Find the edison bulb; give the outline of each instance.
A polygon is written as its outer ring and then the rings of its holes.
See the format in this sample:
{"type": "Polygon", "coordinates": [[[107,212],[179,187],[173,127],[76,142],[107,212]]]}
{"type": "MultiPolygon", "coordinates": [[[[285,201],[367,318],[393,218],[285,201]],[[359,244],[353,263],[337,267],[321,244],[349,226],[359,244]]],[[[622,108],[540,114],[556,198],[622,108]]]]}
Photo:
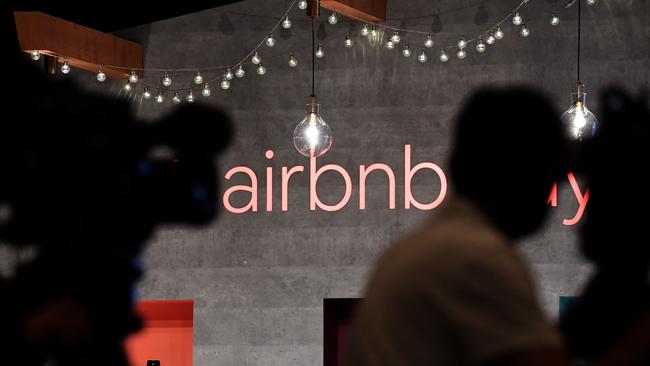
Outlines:
{"type": "Polygon", "coordinates": [[[298,61],[294,55],[292,53],[289,57],[289,65],[292,69],[293,68],[297,67],[298,63],[298,61]]]}
{"type": "Polygon", "coordinates": [[[477,42],[476,48],[477,52],[482,53],[484,53],[486,50],[486,44],[481,37],[480,39],[479,37],[478,44],[477,42]]]}
{"type": "Polygon", "coordinates": [[[441,62],[445,63],[449,61],[449,57],[445,50],[443,49],[442,48],[440,54],[439,58],[441,62]]]}
{"type": "Polygon", "coordinates": [[[252,57],[251,62],[254,64],[259,65],[261,62],[261,58],[258,53],[257,50],[252,57]]]}
{"type": "Polygon", "coordinates": [[[64,61],[64,62],[61,67],[61,71],[63,74],[67,74],[70,73],[71,69],[68,63],[68,61],[64,61]]]}
{"type": "Polygon", "coordinates": [[[496,39],[494,35],[494,32],[490,32],[487,38],[486,39],[486,43],[489,45],[491,45],[495,43],[496,39]]]}
{"type": "Polygon", "coordinates": [[[39,51],[33,50],[35,51],[32,51],[30,56],[33,61],[38,61],[40,59],[41,55],[39,51]]]}
{"type": "Polygon", "coordinates": [[[239,65],[235,73],[235,76],[238,78],[242,78],[244,77],[246,72],[242,66],[243,65],[239,65]]]}
{"type": "Polygon", "coordinates": [[[234,78],[234,74],[232,72],[230,68],[227,68],[227,71],[224,76],[225,76],[226,79],[231,80],[234,78]]]}
{"type": "Polygon", "coordinates": [[[457,53],[457,57],[460,59],[465,59],[467,54],[466,55],[466,51],[464,49],[460,49],[457,53]]]}
{"type": "Polygon", "coordinates": [[[386,48],[390,50],[394,49],[395,45],[391,40],[388,40],[386,43],[386,48]]]}
{"type": "Polygon", "coordinates": [[[298,8],[302,10],[305,10],[308,6],[308,4],[306,0],[299,0],[298,3],[298,8]]]}
{"type": "Polygon", "coordinates": [[[316,97],[311,96],[307,115],[299,122],[294,131],[293,138],[294,146],[299,153],[306,157],[318,157],[323,155],[328,152],[331,147],[333,142],[331,128],[319,114],[319,105],[317,104],[316,97]]]}
{"type": "Polygon", "coordinates": [[[169,73],[165,73],[162,79],[161,83],[166,87],[168,87],[172,85],[172,79],[169,73]]]}
{"type": "Polygon", "coordinates": [[[321,44],[319,44],[315,53],[315,56],[320,59],[324,57],[325,53],[321,44]]]}
{"type": "Polygon", "coordinates": [[[104,71],[100,68],[96,76],[98,82],[104,82],[105,81],[107,77],[104,71]]]}
{"type": "Polygon", "coordinates": [[[162,104],[164,101],[164,97],[162,93],[162,91],[159,91],[158,95],[156,96],[155,101],[158,104],[162,104]]]}
{"type": "Polygon", "coordinates": [[[264,65],[260,63],[258,67],[257,68],[257,74],[260,75],[265,75],[267,70],[265,66],[262,66],[264,65]]]}
{"type": "Polygon", "coordinates": [[[561,118],[564,130],[568,137],[574,140],[579,141],[589,140],[597,134],[598,130],[598,122],[594,114],[587,108],[586,101],[586,93],[583,92],[584,85],[579,83],[576,88],[576,92],[572,94],[572,104],[570,108],[562,114],[561,118]]]}
{"type": "Polygon", "coordinates": [[[434,46],[434,42],[432,37],[431,35],[427,35],[427,37],[424,43],[424,46],[428,48],[432,48],[434,46]]]}
{"type": "Polygon", "coordinates": [[[398,31],[397,31],[392,35],[390,40],[395,44],[399,44],[401,40],[401,38],[398,31]]]}
{"type": "Polygon", "coordinates": [[[530,29],[525,26],[527,25],[522,25],[522,27],[520,33],[522,37],[528,37],[530,34],[530,29]]]}
{"type": "Polygon", "coordinates": [[[459,49],[463,49],[467,46],[467,42],[464,37],[461,37],[458,42],[457,44],[459,49]]]}
{"type": "Polygon", "coordinates": [[[514,17],[513,15],[512,23],[517,26],[521,25],[523,23],[523,19],[519,13],[520,12],[515,12],[514,17]]]}
{"type": "Polygon", "coordinates": [[[133,83],[137,83],[139,79],[138,75],[137,75],[136,71],[132,70],[130,75],[129,78],[129,82],[133,83]]]}
{"type": "Polygon", "coordinates": [[[370,33],[369,28],[367,24],[364,24],[361,29],[360,34],[363,36],[368,36],[370,33]]]}
{"type": "Polygon", "coordinates": [[[338,16],[336,12],[333,12],[329,15],[328,20],[329,24],[334,25],[338,23],[338,16]]]}
{"type": "Polygon", "coordinates": [[[192,90],[190,90],[187,95],[186,97],[186,101],[189,103],[193,103],[195,99],[194,95],[192,90]]]}
{"type": "Polygon", "coordinates": [[[223,90],[227,90],[229,89],[231,84],[229,80],[224,77],[222,80],[220,85],[223,90]]]}
{"type": "Polygon", "coordinates": [[[495,38],[498,40],[500,40],[504,38],[504,34],[503,30],[499,27],[498,27],[494,34],[495,38]]]}
{"type": "Polygon", "coordinates": [[[285,29],[290,29],[292,27],[292,23],[287,14],[282,22],[282,27],[285,29]]]}
{"type": "Polygon", "coordinates": [[[210,83],[205,83],[201,93],[205,97],[209,97],[211,94],[211,90],[209,84],[210,83]]]}
{"type": "Polygon", "coordinates": [[[560,22],[560,18],[556,15],[554,14],[551,16],[550,23],[553,26],[557,26],[560,22]]]}
{"type": "Polygon", "coordinates": [[[346,38],[344,43],[346,48],[351,48],[353,46],[353,42],[349,35],[346,35],[346,38]]]}
{"type": "Polygon", "coordinates": [[[144,87],[143,92],[143,99],[148,100],[150,100],[152,96],[152,95],[148,87],[144,87]]]}
{"type": "Polygon", "coordinates": [[[406,44],[405,44],[402,50],[402,53],[404,57],[410,57],[411,55],[411,51],[408,43],[406,44]]]}
{"type": "Polygon", "coordinates": [[[266,45],[269,47],[274,47],[276,42],[275,41],[272,34],[269,34],[266,39],[266,45]]]}
{"type": "Polygon", "coordinates": [[[196,85],[204,84],[203,83],[204,79],[200,72],[197,72],[193,80],[196,85]]]}
{"type": "Polygon", "coordinates": [[[420,63],[424,63],[428,61],[428,57],[426,51],[425,52],[424,48],[418,56],[418,60],[420,63]]]}

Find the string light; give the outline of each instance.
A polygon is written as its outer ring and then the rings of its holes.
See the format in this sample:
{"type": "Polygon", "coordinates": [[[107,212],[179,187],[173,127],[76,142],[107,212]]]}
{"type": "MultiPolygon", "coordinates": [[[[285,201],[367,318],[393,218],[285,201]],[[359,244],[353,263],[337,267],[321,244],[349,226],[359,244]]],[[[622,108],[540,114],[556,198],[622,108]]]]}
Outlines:
{"type": "Polygon", "coordinates": [[[293,68],[297,67],[298,63],[298,61],[293,54],[290,54],[289,58],[289,62],[288,63],[291,68],[293,68]]]}
{"type": "Polygon", "coordinates": [[[445,63],[449,61],[449,57],[446,52],[445,49],[441,49],[440,55],[439,58],[441,62],[445,63]]]}
{"type": "Polygon", "coordinates": [[[292,27],[292,23],[287,14],[282,22],[282,27],[285,29],[290,29],[292,27]]]}
{"type": "Polygon", "coordinates": [[[196,85],[200,85],[203,84],[204,80],[203,76],[197,71],[196,75],[195,75],[193,80],[196,85]]]}
{"type": "Polygon", "coordinates": [[[560,23],[560,19],[556,14],[552,14],[551,18],[550,23],[552,26],[556,26],[560,23]]]}
{"type": "Polygon", "coordinates": [[[403,48],[402,53],[404,57],[409,57],[411,56],[411,52],[410,47],[408,43],[406,43],[403,48]]]}
{"type": "Polygon", "coordinates": [[[131,83],[128,80],[123,86],[123,90],[126,92],[130,92],[132,89],[131,83]]]}
{"type": "Polygon", "coordinates": [[[460,49],[457,53],[457,57],[462,60],[463,59],[465,59],[467,54],[466,55],[466,51],[464,49],[460,49]]]}
{"type": "Polygon", "coordinates": [[[38,61],[40,59],[41,55],[39,51],[34,50],[34,51],[31,52],[31,59],[34,61],[38,61]]]}
{"type": "Polygon", "coordinates": [[[305,10],[307,8],[308,4],[306,0],[299,0],[298,3],[298,8],[302,10],[305,10]]]}
{"type": "Polygon", "coordinates": [[[224,76],[225,76],[226,79],[231,80],[234,78],[234,74],[232,72],[230,68],[227,68],[227,71],[224,76]]]}
{"type": "Polygon", "coordinates": [[[324,57],[325,54],[323,49],[322,44],[319,44],[315,53],[315,56],[320,59],[324,57]]]}
{"type": "Polygon", "coordinates": [[[378,33],[376,25],[373,25],[370,32],[370,36],[374,38],[376,38],[378,35],[378,33]]]}
{"type": "Polygon", "coordinates": [[[338,16],[336,12],[333,12],[329,15],[328,20],[329,24],[334,25],[338,23],[338,16]]]}
{"type": "Polygon", "coordinates": [[[266,39],[266,45],[269,47],[274,47],[276,42],[275,41],[272,34],[269,34],[266,39]]]}
{"type": "Polygon", "coordinates": [[[345,45],[345,47],[349,48],[353,47],[353,42],[349,35],[346,35],[346,38],[344,43],[345,45]]]}
{"type": "Polygon", "coordinates": [[[500,40],[504,38],[504,33],[500,26],[498,27],[495,32],[494,35],[497,40],[500,40]]]}
{"type": "Polygon", "coordinates": [[[386,48],[390,50],[394,49],[395,45],[391,40],[388,40],[386,43],[386,48]]]}
{"type": "Polygon", "coordinates": [[[486,43],[489,45],[491,45],[495,43],[496,39],[494,34],[491,30],[486,40],[486,43]]]}
{"type": "Polygon", "coordinates": [[[169,73],[165,72],[161,82],[163,86],[168,87],[172,85],[172,79],[169,73]]]}
{"type": "Polygon", "coordinates": [[[189,103],[193,103],[195,99],[194,96],[193,92],[194,91],[190,90],[187,95],[186,97],[186,101],[189,103]]]}
{"type": "Polygon", "coordinates": [[[252,57],[251,62],[256,65],[258,65],[260,64],[262,60],[257,51],[255,51],[254,55],[252,57]]]}
{"type": "Polygon", "coordinates": [[[148,87],[144,87],[143,92],[143,99],[148,100],[150,100],[152,96],[152,95],[148,87]]]}
{"type": "Polygon", "coordinates": [[[224,77],[222,80],[220,85],[223,90],[227,90],[229,89],[231,84],[229,80],[224,77]]]}
{"type": "Polygon", "coordinates": [[[586,0],[587,5],[591,6],[595,5],[597,1],[595,0],[586,0]]]}
{"type": "Polygon", "coordinates": [[[210,83],[205,83],[201,93],[205,97],[209,97],[211,94],[211,90],[209,84],[210,83]]]}
{"type": "Polygon", "coordinates": [[[422,49],[420,54],[418,56],[418,60],[420,63],[424,63],[428,61],[428,57],[426,51],[427,50],[422,49]]]}
{"type": "Polygon", "coordinates": [[[257,68],[257,74],[260,75],[265,75],[267,70],[265,66],[262,66],[264,65],[260,63],[257,68]]]}
{"type": "Polygon", "coordinates": [[[100,67],[96,76],[97,81],[102,82],[104,82],[106,79],[107,78],[105,73],[101,67],[100,67]]]}
{"type": "Polygon", "coordinates": [[[164,101],[164,97],[162,93],[162,91],[159,91],[155,99],[155,102],[158,104],[162,104],[164,101]]]}
{"type": "Polygon", "coordinates": [[[530,29],[525,26],[527,25],[523,24],[522,23],[522,27],[520,33],[522,37],[528,37],[530,34],[530,29]]]}
{"type": "Polygon", "coordinates": [[[71,70],[70,65],[69,67],[68,61],[64,61],[60,69],[63,74],[68,74],[71,70]]]}
{"type": "Polygon", "coordinates": [[[240,79],[244,77],[246,72],[242,66],[243,65],[239,65],[235,73],[235,76],[240,79]]]}
{"type": "Polygon", "coordinates": [[[424,46],[428,48],[432,48],[434,46],[434,42],[431,35],[429,34],[426,39],[424,43],[424,46]]]}
{"type": "Polygon", "coordinates": [[[182,100],[181,99],[179,93],[180,92],[174,92],[174,97],[173,95],[172,102],[175,104],[180,104],[182,100]]]}
{"type": "Polygon", "coordinates": [[[477,52],[482,53],[484,53],[486,50],[486,45],[482,38],[479,37],[476,47],[477,52]]]}
{"type": "Polygon", "coordinates": [[[367,37],[369,34],[370,33],[369,28],[367,24],[364,24],[361,29],[360,34],[365,37],[367,37]]]}
{"type": "Polygon", "coordinates": [[[397,31],[392,35],[390,40],[396,45],[400,43],[401,39],[401,38],[398,31],[397,31]]]}
{"type": "Polygon", "coordinates": [[[131,72],[129,78],[129,82],[134,84],[138,82],[139,80],[139,78],[135,70],[131,70],[131,72]]]}
{"type": "Polygon", "coordinates": [[[523,19],[519,13],[520,12],[515,12],[515,13],[512,19],[512,23],[517,26],[521,25],[523,23],[523,19]]]}
{"type": "Polygon", "coordinates": [[[460,49],[464,49],[466,47],[467,43],[467,42],[463,36],[461,36],[457,44],[458,48],[460,49]]]}

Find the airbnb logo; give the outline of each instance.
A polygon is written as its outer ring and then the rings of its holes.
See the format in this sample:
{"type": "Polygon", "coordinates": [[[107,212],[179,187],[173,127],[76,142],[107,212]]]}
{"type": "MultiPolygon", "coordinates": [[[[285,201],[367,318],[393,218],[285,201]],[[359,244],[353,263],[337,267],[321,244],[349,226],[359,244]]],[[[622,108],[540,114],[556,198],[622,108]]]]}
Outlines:
{"type": "MultiPolygon", "coordinates": [[[[319,166],[316,158],[310,158],[308,172],[305,171],[306,167],[302,165],[290,167],[282,166],[280,183],[281,197],[280,207],[282,212],[288,211],[288,195],[291,178],[297,174],[309,174],[309,210],[314,211],[318,210],[330,212],[336,212],[350,204],[354,185],[352,178],[348,171],[340,165],[330,164],[319,166]],[[327,172],[336,173],[340,178],[344,191],[338,202],[331,204],[324,203],[318,195],[318,182],[322,174],[327,172]]],[[[431,162],[425,162],[413,163],[411,145],[404,145],[404,163],[403,176],[404,190],[403,195],[404,209],[432,210],[439,206],[445,199],[448,187],[446,175],[439,166],[431,162]],[[428,174],[433,175],[432,184],[439,181],[439,190],[426,202],[420,202],[412,194],[411,183],[416,174],[428,174]]],[[[237,166],[227,171],[224,178],[229,181],[237,174],[245,175],[251,184],[246,185],[239,184],[227,188],[223,195],[223,203],[226,210],[235,214],[242,214],[252,212],[258,212],[258,198],[259,182],[257,174],[251,168],[244,166],[237,166]],[[245,204],[236,206],[231,203],[231,196],[238,192],[244,192],[249,198],[245,204]]],[[[385,163],[375,163],[368,166],[364,165],[359,166],[358,190],[359,194],[358,210],[366,210],[366,180],[371,173],[385,176],[388,183],[388,209],[394,210],[396,206],[396,178],[395,170],[385,163]]],[[[575,225],[582,217],[589,195],[588,190],[583,196],[573,174],[569,174],[569,180],[579,202],[579,209],[574,218],[564,220],[564,225],[575,225]]],[[[273,193],[275,188],[274,181],[273,167],[268,166],[265,170],[265,193],[266,199],[264,211],[269,212],[274,211],[273,193]]],[[[547,203],[557,207],[557,184],[556,182],[547,203]]],[[[265,152],[266,160],[272,160],[275,154],[271,149],[265,152]]]]}

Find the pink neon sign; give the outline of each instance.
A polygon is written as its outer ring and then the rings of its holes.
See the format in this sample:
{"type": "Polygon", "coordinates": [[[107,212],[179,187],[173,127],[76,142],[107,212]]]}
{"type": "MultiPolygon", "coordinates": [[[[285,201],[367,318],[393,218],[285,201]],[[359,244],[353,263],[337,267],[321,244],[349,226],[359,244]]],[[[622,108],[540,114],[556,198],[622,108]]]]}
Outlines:
{"type": "MultiPolygon", "coordinates": [[[[446,175],[437,164],[430,162],[422,162],[412,165],[412,147],[407,144],[404,148],[404,209],[433,210],[443,202],[447,194],[448,187],[446,175]],[[430,172],[440,183],[436,196],[431,198],[431,202],[420,202],[413,196],[411,188],[413,177],[420,172],[430,172]]],[[[336,164],[329,164],[319,167],[316,158],[311,158],[309,162],[309,209],[313,211],[320,210],[330,212],[339,211],[348,205],[352,195],[353,183],[351,176],[345,168],[336,164]],[[318,195],[317,189],[319,178],[325,172],[332,172],[337,174],[344,185],[344,192],[341,198],[335,204],[328,204],[323,202],[318,195]]],[[[237,166],[227,171],[224,178],[229,181],[237,174],[245,175],[250,180],[250,184],[240,184],[229,187],[223,194],[223,204],[227,211],[236,214],[241,214],[258,211],[258,191],[259,187],[257,174],[250,168],[245,166],[237,166]],[[249,199],[247,203],[241,206],[236,206],[231,203],[231,196],[237,192],[243,192],[249,194],[249,199]]],[[[386,164],[380,163],[375,163],[368,166],[360,164],[359,171],[359,199],[358,206],[359,210],[366,210],[366,179],[371,174],[383,174],[388,180],[388,208],[393,211],[396,207],[396,176],[394,170],[386,164]]],[[[291,167],[281,166],[281,211],[285,212],[289,210],[288,188],[292,177],[297,174],[305,173],[305,166],[300,165],[291,167]]],[[[583,194],[573,174],[569,173],[568,178],[579,205],[576,215],[570,219],[566,219],[562,222],[568,226],[577,224],[582,217],[589,198],[588,190],[583,194]]],[[[265,181],[265,212],[272,212],[274,207],[273,198],[273,167],[267,167],[265,181]]],[[[558,203],[557,182],[553,187],[547,203],[556,208],[558,203]]],[[[265,152],[266,159],[272,160],[275,154],[271,149],[265,152]]]]}

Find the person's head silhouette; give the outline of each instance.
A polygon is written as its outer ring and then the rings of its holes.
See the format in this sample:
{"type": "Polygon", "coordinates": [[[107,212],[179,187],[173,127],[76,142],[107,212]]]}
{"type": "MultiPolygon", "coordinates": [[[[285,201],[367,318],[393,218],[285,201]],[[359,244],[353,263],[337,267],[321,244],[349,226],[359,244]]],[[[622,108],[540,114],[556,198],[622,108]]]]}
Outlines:
{"type": "Polygon", "coordinates": [[[450,162],[450,178],[458,193],[474,202],[486,215],[495,224],[509,237],[516,238],[531,233],[540,226],[547,212],[546,202],[554,181],[561,175],[567,158],[565,142],[558,115],[548,101],[540,94],[525,88],[485,88],[473,94],[458,117],[454,144],[450,162]]]}

